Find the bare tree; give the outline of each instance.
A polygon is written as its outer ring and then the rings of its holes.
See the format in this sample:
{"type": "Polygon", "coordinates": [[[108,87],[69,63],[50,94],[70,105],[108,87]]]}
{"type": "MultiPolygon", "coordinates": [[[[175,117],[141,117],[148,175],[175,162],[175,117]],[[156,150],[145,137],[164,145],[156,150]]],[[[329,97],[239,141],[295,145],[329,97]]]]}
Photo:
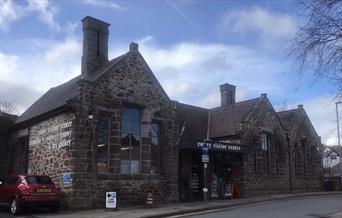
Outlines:
{"type": "Polygon", "coordinates": [[[14,102],[8,100],[4,97],[1,97],[0,100],[0,113],[14,114],[17,113],[18,110],[14,103],[14,102]]]}
{"type": "Polygon", "coordinates": [[[293,41],[293,45],[291,53],[299,63],[299,69],[301,73],[306,72],[311,72],[318,78],[324,78],[329,80],[336,87],[338,95],[342,97],[342,0],[301,0],[303,7],[302,22],[296,35],[293,41]]]}
{"type": "Polygon", "coordinates": [[[288,110],[288,103],[286,99],[282,100],[284,101],[278,102],[275,106],[275,108],[277,112],[284,111],[288,110]]]}

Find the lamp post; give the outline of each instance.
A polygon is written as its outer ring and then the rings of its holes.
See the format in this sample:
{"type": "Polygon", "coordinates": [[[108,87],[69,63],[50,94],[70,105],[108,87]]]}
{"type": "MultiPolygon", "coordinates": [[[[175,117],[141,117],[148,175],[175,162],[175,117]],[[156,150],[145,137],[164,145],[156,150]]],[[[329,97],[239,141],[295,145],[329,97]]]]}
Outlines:
{"type": "Polygon", "coordinates": [[[335,103],[336,107],[336,112],[337,128],[337,134],[338,140],[339,154],[340,170],[340,178],[342,182],[342,172],[341,157],[341,147],[340,138],[339,123],[338,105],[339,104],[341,104],[342,102],[340,101],[335,103]]]}

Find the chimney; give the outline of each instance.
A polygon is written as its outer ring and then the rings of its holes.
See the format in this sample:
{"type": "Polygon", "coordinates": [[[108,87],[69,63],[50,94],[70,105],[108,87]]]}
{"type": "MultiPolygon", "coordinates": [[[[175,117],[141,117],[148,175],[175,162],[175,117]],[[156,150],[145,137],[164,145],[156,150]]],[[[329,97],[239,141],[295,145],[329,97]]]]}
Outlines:
{"type": "Polygon", "coordinates": [[[267,93],[262,93],[260,96],[261,99],[266,99],[267,97],[267,93]]]}
{"type": "Polygon", "coordinates": [[[83,76],[87,74],[92,73],[97,70],[108,64],[108,35],[109,33],[108,28],[110,24],[107,23],[89,16],[87,16],[82,20],[83,38],[83,50],[81,70],[83,76]]]}
{"type": "Polygon", "coordinates": [[[227,83],[220,85],[221,99],[221,106],[226,106],[231,104],[235,104],[235,97],[236,87],[227,83]]]}

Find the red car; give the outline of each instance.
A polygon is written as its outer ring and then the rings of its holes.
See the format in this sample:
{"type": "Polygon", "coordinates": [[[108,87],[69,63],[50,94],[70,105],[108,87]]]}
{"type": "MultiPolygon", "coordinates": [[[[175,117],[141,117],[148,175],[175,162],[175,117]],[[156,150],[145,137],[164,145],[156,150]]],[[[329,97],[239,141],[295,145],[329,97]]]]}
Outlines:
{"type": "Polygon", "coordinates": [[[17,176],[11,176],[7,178],[1,179],[0,177],[0,205],[4,205],[9,206],[12,214],[17,214],[21,212],[24,207],[31,206],[44,206],[48,207],[51,212],[57,212],[60,208],[61,193],[60,189],[58,185],[54,184],[50,177],[46,176],[34,175],[19,175],[17,176]]]}

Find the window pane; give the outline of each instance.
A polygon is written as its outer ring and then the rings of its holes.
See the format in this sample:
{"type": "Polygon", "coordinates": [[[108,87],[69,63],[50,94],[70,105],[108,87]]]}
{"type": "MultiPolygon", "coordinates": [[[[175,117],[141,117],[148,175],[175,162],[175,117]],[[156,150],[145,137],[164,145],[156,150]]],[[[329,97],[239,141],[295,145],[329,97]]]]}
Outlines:
{"type": "Polygon", "coordinates": [[[140,111],[137,109],[124,107],[122,113],[122,132],[136,134],[140,134],[140,111]]]}
{"type": "Polygon", "coordinates": [[[122,111],[122,129],[121,142],[122,146],[121,148],[122,152],[121,159],[121,174],[138,174],[140,171],[140,111],[139,109],[124,107],[122,111]]]}
{"type": "Polygon", "coordinates": [[[109,122],[110,120],[108,116],[100,116],[98,120],[98,144],[108,144],[109,130],[109,122]]]}
{"type": "Polygon", "coordinates": [[[155,123],[152,123],[152,137],[158,137],[159,133],[159,124],[155,123]]]}
{"type": "Polygon", "coordinates": [[[130,135],[128,134],[122,134],[121,137],[121,174],[129,174],[129,158],[130,140],[130,135]]]}
{"type": "Polygon", "coordinates": [[[110,124],[110,119],[109,117],[104,115],[100,115],[98,119],[98,124],[97,128],[98,132],[97,145],[96,150],[97,148],[97,172],[100,173],[107,173],[108,171],[108,152],[110,124]]]}
{"type": "Polygon", "coordinates": [[[152,139],[151,152],[151,173],[154,174],[154,173],[158,173],[159,159],[159,124],[155,123],[152,123],[152,136],[151,141],[152,139]]]}

